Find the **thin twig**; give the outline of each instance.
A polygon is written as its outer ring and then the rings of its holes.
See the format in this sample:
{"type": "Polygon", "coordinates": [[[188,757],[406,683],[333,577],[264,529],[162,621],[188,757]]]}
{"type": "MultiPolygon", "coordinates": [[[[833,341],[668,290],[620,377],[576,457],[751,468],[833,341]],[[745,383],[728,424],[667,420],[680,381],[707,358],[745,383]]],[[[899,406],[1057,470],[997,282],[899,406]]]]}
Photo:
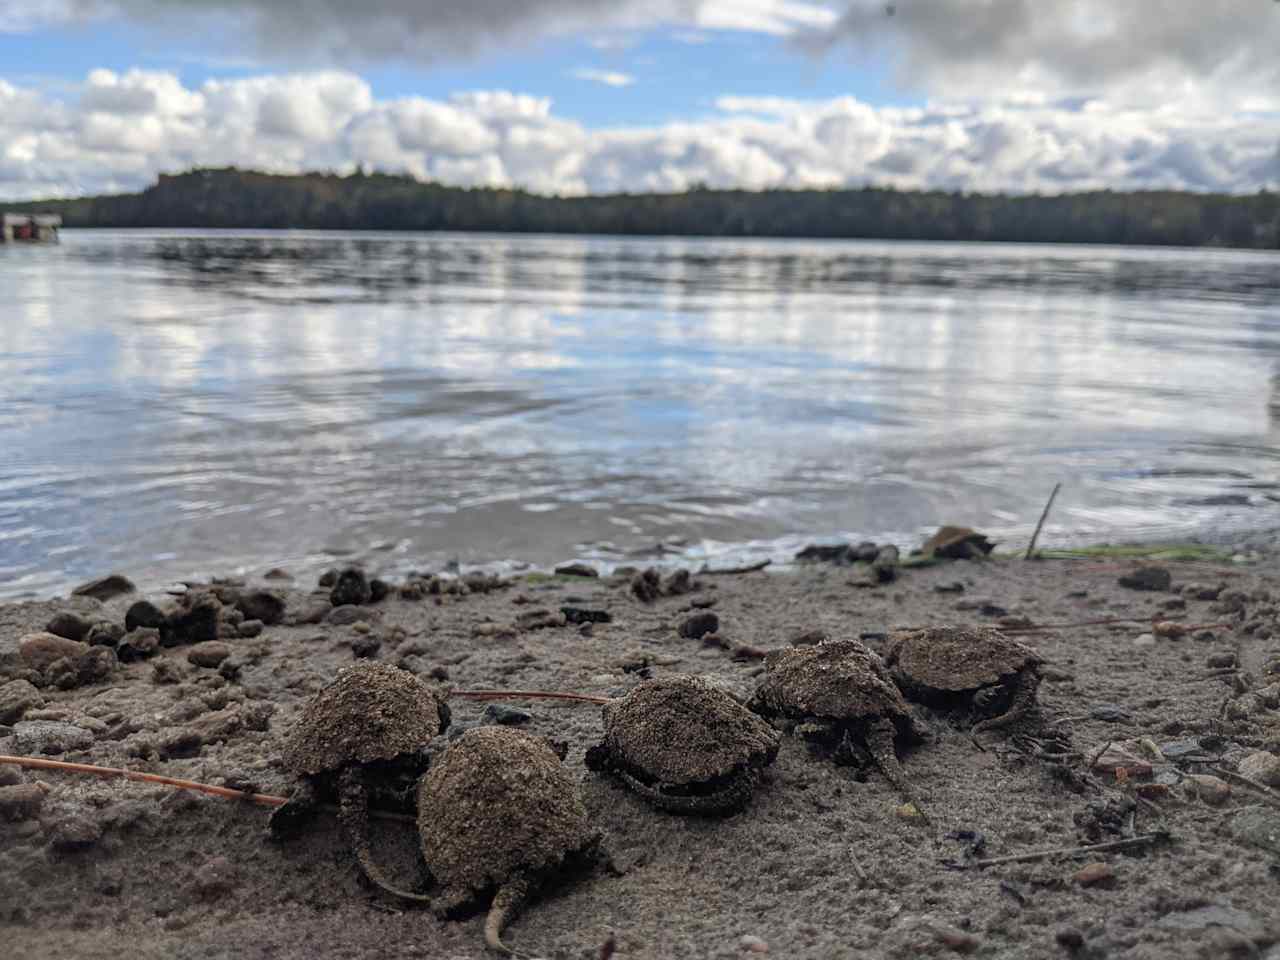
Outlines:
{"type": "Polygon", "coordinates": [[[772,561],[767,559],[757,563],[745,566],[728,568],[713,569],[705,565],[698,571],[698,575],[724,575],[741,574],[759,571],[771,565],[772,561]]]}
{"type": "Polygon", "coordinates": [[[1083,853],[1113,851],[1151,844],[1169,838],[1169,834],[1165,832],[1155,832],[1134,837],[1096,844],[1050,849],[974,861],[969,866],[979,868],[1009,863],[1034,861],[1057,855],[1071,855],[1083,853]]]}
{"type": "Polygon", "coordinates": [[[583,702],[601,705],[611,702],[611,698],[566,692],[517,690],[454,690],[449,693],[449,698],[454,698],[481,701],[493,701],[535,699],[583,702]]]}
{"type": "MultiPolygon", "coordinates": [[[[246,792],[188,780],[120,768],[115,768],[30,757],[0,755],[0,763],[32,769],[43,769],[63,772],[86,774],[111,779],[119,778],[137,782],[158,784],[233,800],[244,801],[262,806],[279,807],[289,801],[286,797],[246,792]]],[[[368,814],[376,818],[416,823],[416,817],[406,814],[371,809],[368,814]]]]}
{"type": "MultiPolygon", "coordinates": [[[[1000,628],[1002,633],[1008,634],[1031,633],[1053,630],[1095,626],[1100,626],[1130,624],[1142,624],[1150,626],[1154,621],[1138,618],[1106,618],[1096,620],[1043,624],[1038,624],[1026,627],[1010,627],[1000,628]]],[[[1198,623],[1196,624],[1182,624],[1185,631],[1212,629],[1230,629],[1233,625],[1225,623],[1198,623]]]]}
{"type": "Polygon", "coordinates": [[[1028,560],[1032,559],[1037,541],[1043,526],[1048,516],[1055,499],[1061,487],[1061,482],[1055,484],[1037,524],[1027,549],[1024,559],[1028,560]]]}
{"type": "Polygon", "coordinates": [[[248,801],[259,805],[277,807],[287,802],[287,798],[269,795],[251,793],[182,779],[124,769],[30,757],[0,755],[0,763],[35,769],[45,769],[88,774],[105,778],[121,778],[134,781],[165,785],[235,800],[248,801]]]}

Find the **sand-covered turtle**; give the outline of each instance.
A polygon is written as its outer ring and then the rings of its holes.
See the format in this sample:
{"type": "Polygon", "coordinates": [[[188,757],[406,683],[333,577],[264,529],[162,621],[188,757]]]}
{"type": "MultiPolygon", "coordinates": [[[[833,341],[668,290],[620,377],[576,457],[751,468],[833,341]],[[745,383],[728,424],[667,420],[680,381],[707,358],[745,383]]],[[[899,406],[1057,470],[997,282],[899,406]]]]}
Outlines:
{"type": "Polygon", "coordinates": [[[587,752],[586,763],[593,770],[612,773],[656,807],[676,812],[718,812],[736,809],[746,804],[760,779],[761,771],[775,760],[780,740],[771,726],[724,691],[700,678],[678,675],[643,681],[625,696],[603,705],[604,740],[587,752]]]}
{"type": "Polygon", "coordinates": [[[911,700],[943,707],[964,707],[980,720],[971,728],[974,733],[1006,726],[1025,716],[1034,705],[1040,680],[1039,666],[1043,662],[1032,648],[990,627],[940,626],[921,630],[896,632],[890,635],[885,661],[898,685],[911,700]]]}
{"type": "Polygon", "coordinates": [[[990,554],[996,544],[980,533],[970,528],[953,526],[942,526],[922,545],[921,551],[925,556],[953,559],[978,559],[990,554]]]}
{"type": "Polygon", "coordinates": [[[779,720],[794,727],[797,731],[846,755],[861,746],[893,786],[910,801],[914,799],[899,764],[896,747],[926,739],[926,735],[878,655],[858,640],[837,639],[810,646],[789,647],[771,652],[765,660],[765,675],[750,701],[751,709],[770,719],[779,720]]]}
{"type": "Polygon", "coordinates": [[[434,911],[443,918],[454,914],[493,894],[485,926],[485,942],[494,950],[511,955],[501,938],[503,929],[533,890],[563,871],[592,857],[600,838],[591,828],[575,783],[546,740],[515,729],[490,726],[471,729],[440,754],[421,781],[418,798],[420,840],[425,862],[440,890],[431,897],[434,911]]]}
{"type": "Polygon", "coordinates": [[[372,861],[369,849],[367,811],[371,794],[383,804],[410,812],[417,781],[428,765],[427,744],[448,726],[450,711],[442,695],[409,672],[387,664],[363,662],[342,671],[306,705],[285,738],[281,753],[285,765],[299,780],[288,802],[271,815],[271,833],[279,838],[295,831],[314,809],[317,802],[338,800],[340,819],[360,865],[369,880],[394,893],[407,897],[391,885],[372,861]]]}

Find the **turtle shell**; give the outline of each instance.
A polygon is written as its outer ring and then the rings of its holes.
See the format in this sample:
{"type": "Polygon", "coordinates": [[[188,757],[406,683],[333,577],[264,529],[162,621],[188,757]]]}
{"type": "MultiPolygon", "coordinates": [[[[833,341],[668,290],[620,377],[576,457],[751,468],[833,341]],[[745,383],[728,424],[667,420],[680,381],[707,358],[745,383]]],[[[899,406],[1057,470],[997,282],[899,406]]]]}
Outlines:
{"type": "Polygon", "coordinates": [[[896,674],[911,683],[942,691],[966,691],[997,683],[1039,663],[1040,659],[1032,648],[989,627],[935,627],[922,630],[897,632],[890,636],[891,644],[886,661],[896,674]]]}
{"type": "Polygon", "coordinates": [[[700,678],[680,675],[644,681],[625,696],[603,706],[604,745],[617,763],[640,774],[642,779],[678,785],[698,784],[727,776],[740,769],[765,767],[775,759],[779,746],[779,735],[764,721],[724,691],[700,678]]]}
{"type": "Polygon", "coordinates": [[[446,888],[466,888],[478,893],[527,872],[556,868],[574,853],[587,850],[596,840],[575,783],[545,740],[507,727],[490,726],[472,729],[452,743],[421,780],[418,797],[419,827],[424,859],[432,875],[446,888]]]}
{"type": "Polygon", "coordinates": [[[794,719],[823,718],[844,721],[875,717],[910,718],[909,707],[878,656],[858,640],[832,640],[813,646],[791,647],[773,652],[766,659],[766,675],[753,697],[752,709],[771,715],[783,715],[794,719]]]}
{"type": "Polygon", "coordinates": [[[387,664],[362,662],[341,672],[307,704],[285,738],[281,754],[287,767],[299,775],[312,775],[335,772],[348,765],[387,761],[419,750],[448,726],[449,710],[443,696],[411,673],[387,664]]]}
{"type": "Polygon", "coordinates": [[[986,555],[991,553],[995,545],[984,535],[970,528],[953,526],[942,526],[921,547],[921,552],[927,556],[936,556],[954,559],[963,559],[976,554],[986,555]]]}

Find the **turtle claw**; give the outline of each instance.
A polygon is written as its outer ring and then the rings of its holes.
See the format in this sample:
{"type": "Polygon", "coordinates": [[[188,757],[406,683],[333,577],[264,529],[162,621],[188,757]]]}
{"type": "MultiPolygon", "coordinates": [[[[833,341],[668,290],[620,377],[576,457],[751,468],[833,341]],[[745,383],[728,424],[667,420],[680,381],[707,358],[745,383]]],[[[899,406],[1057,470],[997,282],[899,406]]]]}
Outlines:
{"type": "Polygon", "coordinates": [[[914,806],[926,824],[932,827],[934,824],[907,784],[897,757],[895,747],[896,728],[890,719],[881,719],[869,725],[866,731],[865,738],[868,750],[877,767],[889,782],[907,802],[914,806]]]}
{"type": "Polygon", "coordinates": [[[1011,702],[1009,708],[1002,714],[975,723],[969,733],[976,738],[976,734],[984,731],[1003,728],[1016,722],[1028,714],[1036,704],[1036,694],[1040,681],[1039,675],[1033,671],[1026,671],[1011,682],[1011,702]]]}

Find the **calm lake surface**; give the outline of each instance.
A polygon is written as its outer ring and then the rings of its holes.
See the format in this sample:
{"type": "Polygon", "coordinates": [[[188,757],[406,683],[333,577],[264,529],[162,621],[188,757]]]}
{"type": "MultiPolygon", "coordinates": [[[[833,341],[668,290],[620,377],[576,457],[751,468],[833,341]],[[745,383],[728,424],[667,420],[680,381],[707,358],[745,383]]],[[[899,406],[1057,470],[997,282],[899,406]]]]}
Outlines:
{"type": "Polygon", "coordinates": [[[1055,481],[1065,484],[1043,539],[1050,544],[1276,527],[1280,511],[1280,425],[1268,417],[1269,379],[1280,353],[1280,256],[1237,252],[1038,246],[373,234],[67,231],[60,247],[0,247],[0,596],[55,593],[88,576],[119,569],[145,584],[282,566],[301,576],[353,555],[390,572],[474,564],[785,558],[812,539],[844,537],[913,543],[944,521],[975,526],[1013,546],[1025,542],[1055,481]]]}

